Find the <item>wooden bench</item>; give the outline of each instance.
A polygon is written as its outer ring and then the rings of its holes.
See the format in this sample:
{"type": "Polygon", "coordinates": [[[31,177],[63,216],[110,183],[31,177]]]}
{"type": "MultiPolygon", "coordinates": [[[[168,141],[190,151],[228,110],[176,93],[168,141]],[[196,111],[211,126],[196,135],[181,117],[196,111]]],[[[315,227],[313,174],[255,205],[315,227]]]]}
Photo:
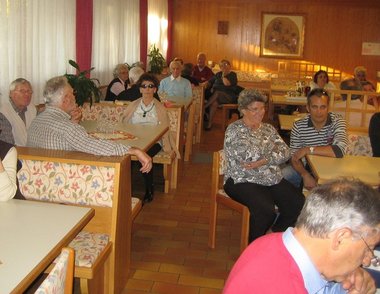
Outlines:
{"type": "Polygon", "coordinates": [[[18,173],[18,177],[21,191],[28,200],[48,201],[81,206],[89,206],[95,209],[95,216],[70,244],[74,244],[74,250],[82,240],[87,238],[96,239],[101,246],[96,255],[92,256],[85,243],[83,254],[76,252],[75,269],[75,277],[81,278],[81,285],[82,293],[121,293],[127,283],[130,260],[131,234],[132,221],[141,208],[141,201],[132,201],[131,196],[130,171],[130,156],[112,157],[96,156],[80,152],[51,150],[22,147],[17,147],[18,157],[23,166],[18,173]],[[136,204],[132,210],[132,203],[136,204]]]}

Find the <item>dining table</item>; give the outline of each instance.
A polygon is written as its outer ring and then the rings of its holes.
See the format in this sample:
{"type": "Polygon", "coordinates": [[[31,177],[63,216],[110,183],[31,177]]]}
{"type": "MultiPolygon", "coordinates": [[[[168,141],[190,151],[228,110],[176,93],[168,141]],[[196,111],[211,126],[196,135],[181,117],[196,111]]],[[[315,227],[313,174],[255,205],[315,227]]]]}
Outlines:
{"type": "Polygon", "coordinates": [[[155,125],[132,124],[103,122],[104,121],[85,120],[80,123],[86,130],[90,134],[97,138],[102,139],[107,139],[112,141],[130,146],[137,147],[145,151],[149,150],[153,145],[161,139],[164,134],[168,131],[169,127],[161,124],[155,125]]]}
{"type": "Polygon", "coordinates": [[[62,248],[68,245],[74,238],[91,219],[94,215],[94,210],[91,208],[37,201],[12,199],[5,202],[0,202],[0,293],[23,293],[32,283],[48,266],[60,253],[62,248]]]}
{"type": "Polygon", "coordinates": [[[272,103],[276,105],[288,105],[305,106],[307,103],[307,97],[305,96],[297,96],[295,97],[286,95],[276,94],[272,94],[272,103]]]}
{"type": "Polygon", "coordinates": [[[322,184],[329,180],[340,177],[352,177],[357,178],[373,187],[378,187],[380,183],[380,157],[358,156],[346,155],[341,158],[329,157],[314,155],[307,155],[306,157],[310,167],[319,184],[322,184]]]}

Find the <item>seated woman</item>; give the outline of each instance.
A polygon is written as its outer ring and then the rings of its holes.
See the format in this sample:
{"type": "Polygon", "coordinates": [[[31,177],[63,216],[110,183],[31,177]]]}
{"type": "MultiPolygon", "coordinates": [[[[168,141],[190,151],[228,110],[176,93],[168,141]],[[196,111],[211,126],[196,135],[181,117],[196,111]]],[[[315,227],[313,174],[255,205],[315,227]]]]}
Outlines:
{"type": "Polygon", "coordinates": [[[310,90],[312,90],[315,88],[321,88],[327,90],[331,90],[336,89],[336,87],[333,83],[329,81],[329,78],[327,72],[323,70],[320,70],[316,72],[313,78],[313,81],[310,82],[310,90]]]}
{"type": "MultiPolygon", "coordinates": [[[[137,86],[139,87],[142,97],[129,104],[126,110],[126,116],[124,122],[135,124],[143,124],[154,125],[161,124],[169,126],[169,118],[166,109],[158,100],[154,98],[154,94],[156,93],[159,83],[157,79],[154,75],[148,73],[144,73],[137,82],[137,86]]],[[[146,153],[151,157],[157,154],[162,149],[167,152],[175,151],[179,158],[179,152],[175,148],[174,139],[170,132],[167,132],[163,137],[161,141],[153,145],[146,153]]],[[[146,191],[144,198],[144,202],[149,202],[153,200],[154,189],[153,182],[153,167],[149,173],[143,173],[146,191]]]]}
{"type": "MultiPolygon", "coordinates": [[[[137,66],[136,67],[132,67],[129,73],[130,88],[121,92],[118,96],[117,98],[118,100],[133,101],[137,100],[138,98],[142,97],[139,87],[137,84],[137,82],[141,76],[144,72],[144,71],[141,67],[137,66]]],[[[154,93],[154,97],[160,101],[160,99],[157,93],[154,93]]]]}
{"type": "Polygon", "coordinates": [[[123,91],[127,90],[129,86],[129,70],[127,65],[125,64],[118,64],[115,68],[113,74],[114,74],[114,78],[110,83],[107,88],[107,90],[106,94],[105,101],[113,101],[117,100],[118,95],[123,91]]]}
{"type": "Polygon", "coordinates": [[[248,207],[251,215],[250,220],[249,238],[250,242],[263,235],[271,228],[272,231],[284,231],[295,223],[304,203],[304,195],[291,184],[283,178],[279,165],[287,161],[290,156],[290,149],[282,139],[272,125],[262,122],[265,112],[266,96],[254,89],[245,89],[240,94],[238,100],[238,109],[243,118],[229,125],[225,134],[224,147],[226,166],[224,189],[230,197],[248,207]],[[278,208],[279,215],[276,219],[275,204],[278,208]]]}
{"type": "Polygon", "coordinates": [[[231,63],[227,60],[221,60],[220,64],[219,64],[221,71],[217,73],[206,83],[206,87],[211,88],[209,96],[211,95],[208,99],[207,103],[205,104],[205,108],[209,108],[209,118],[207,123],[205,126],[205,130],[210,130],[212,126],[213,118],[217,109],[218,105],[223,104],[236,103],[239,94],[242,88],[237,85],[237,76],[235,72],[231,71],[231,63]]]}
{"type": "Polygon", "coordinates": [[[16,179],[17,167],[17,152],[16,148],[12,145],[3,141],[0,141],[0,201],[6,201],[15,197],[17,190],[17,183],[16,179]]]}

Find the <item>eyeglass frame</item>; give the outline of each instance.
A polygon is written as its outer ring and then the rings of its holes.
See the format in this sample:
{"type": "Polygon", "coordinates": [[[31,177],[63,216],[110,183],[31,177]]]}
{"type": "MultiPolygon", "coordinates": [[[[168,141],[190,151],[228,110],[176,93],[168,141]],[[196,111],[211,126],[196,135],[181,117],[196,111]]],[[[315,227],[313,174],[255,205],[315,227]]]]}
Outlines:
{"type": "Polygon", "coordinates": [[[375,254],[374,249],[371,249],[370,247],[363,237],[363,236],[360,235],[360,238],[364,243],[369,251],[370,251],[372,255],[371,262],[370,260],[372,266],[376,267],[380,266],[380,258],[376,255],[375,254]]]}

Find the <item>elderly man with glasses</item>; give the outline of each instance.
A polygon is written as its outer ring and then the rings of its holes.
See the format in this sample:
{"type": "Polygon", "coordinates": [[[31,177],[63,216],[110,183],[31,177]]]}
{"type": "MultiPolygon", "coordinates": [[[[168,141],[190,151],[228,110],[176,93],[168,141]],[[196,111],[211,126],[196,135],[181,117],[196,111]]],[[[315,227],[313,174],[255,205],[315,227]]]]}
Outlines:
{"type": "Polygon", "coordinates": [[[359,180],[340,178],[315,188],[307,198],[296,224],[295,228],[289,228],[283,233],[273,233],[260,238],[252,243],[239,258],[234,266],[226,283],[223,294],[236,293],[280,293],[284,294],[311,293],[375,293],[374,281],[362,267],[372,265],[379,266],[379,260],[374,254],[373,249],[380,240],[380,193],[359,180]]]}
{"type": "Polygon", "coordinates": [[[1,122],[2,126],[7,124],[6,119],[12,127],[12,132],[13,138],[6,139],[4,139],[8,142],[13,144],[12,139],[14,139],[15,144],[18,146],[25,146],[27,139],[27,131],[32,121],[36,116],[37,113],[35,105],[31,105],[32,96],[33,92],[30,82],[27,80],[22,78],[18,78],[11,83],[9,89],[9,100],[1,104],[0,111],[4,116],[1,122]]]}

